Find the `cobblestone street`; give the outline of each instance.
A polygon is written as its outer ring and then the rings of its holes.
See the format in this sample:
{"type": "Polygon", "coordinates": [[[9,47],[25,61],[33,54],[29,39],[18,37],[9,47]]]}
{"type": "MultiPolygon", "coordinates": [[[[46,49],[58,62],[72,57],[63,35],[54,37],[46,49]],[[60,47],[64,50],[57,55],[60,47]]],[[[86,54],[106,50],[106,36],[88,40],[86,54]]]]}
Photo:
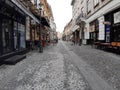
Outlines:
{"type": "Polygon", "coordinates": [[[0,90],[120,90],[120,0],[0,0],[0,90]]]}
{"type": "Polygon", "coordinates": [[[0,66],[0,90],[118,90],[120,89],[119,84],[120,80],[119,79],[120,72],[119,68],[120,64],[119,59],[119,55],[117,55],[103,51],[91,48],[90,46],[72,46],[70,42],[66,42],[60,41],[59,42],[58,44],[53,46],[54,45],[49,46],[44,49],[44,53],[39,53],[37,50],[27,53],[27,58],[20,62],[15,65],[4,65],[0,66]]]}
{"type": "Polygon", "coordinates": [[[5,65],[0,66],[0,90],[90,90],[90,88],[87,82],[82,75],[79,70],[73,63],[68,60],[70,60],[69,55],[65,51],[63,46],[62,46],[61,43],[57,44],[59,45],[46,47],[43,54],[38,53],[38,51],[34,51],[30,52],[27,54],[27,58],[13,66],[5,65]]]}

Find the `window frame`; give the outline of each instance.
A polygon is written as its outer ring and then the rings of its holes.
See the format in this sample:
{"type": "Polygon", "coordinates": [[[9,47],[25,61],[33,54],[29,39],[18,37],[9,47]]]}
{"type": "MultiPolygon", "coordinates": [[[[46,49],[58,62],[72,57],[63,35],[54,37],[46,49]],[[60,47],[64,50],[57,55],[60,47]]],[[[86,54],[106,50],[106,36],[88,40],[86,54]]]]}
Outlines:
{"type": "Polygon", "coordinates": [[[91,7],[92,8],[90,4],[91,4],[91,1],[89,0],[87,2],[87,13],[88,15],[91,11],[91,7]]]}
{"type": "Polygon", "coordinates": [[[93,0],[94,6],[94,8],[98,6],[100,1],[98,0],[93,0]]]}

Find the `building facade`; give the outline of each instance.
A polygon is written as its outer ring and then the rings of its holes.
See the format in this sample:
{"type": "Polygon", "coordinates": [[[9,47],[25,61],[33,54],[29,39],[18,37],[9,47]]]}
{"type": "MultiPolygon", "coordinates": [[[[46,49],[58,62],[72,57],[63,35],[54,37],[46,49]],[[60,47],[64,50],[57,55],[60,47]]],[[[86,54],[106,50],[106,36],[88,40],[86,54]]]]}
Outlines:
{"type": "Polygon", "coordinates": [[[86,15],[86,0],[72,0],[71,4],[72,6],[72,10],[73,16],[72,14],[73,23],[73,27],[72,32],[73,30],[73,35],[75,42],[81,44],[85,38],[86,36],[86,34],[84,30],[85,24],[85,20],[84,22],[86,15]],[[80,18],[81,19],[82,17],[83,21],[81,22],[80,18]]]}
{"type": "Polygon", "coordinates": [[[18,55],[21,53],[21,54],[26,51],[26,25],[27,27],[26,22],[27,16],[31,17],[33,19],[37,22],[38,22],[37,18],[35,18],[33,14],[28,10],[24,8],[23,7],[18,1],[12,0],[1,0],[0,3],[0,63],[1,63],[6,59],[13,56],[18,55]]]}
{"type": "MultiPolygon", "coordinates": [[[[49,18],[51,14],[49,14],[50,13],[48,6],[46,6],[48,9],[48,10],[41,9],[41,4],[40,0],[0,0],[0,63],[4,62],[4,60],[13,56],[17,55],[24,54],[28,48],[31,48],[31,44],[33,47],[33,44],[38,46],[38,42],[42,41],[41,42],[43,47],[44,45],[45,47],[46,41],[49,37],[49,36],[48,32],[50,31],[49,18]],[[49,13],[47,14],[46,12],[47,12],[49,13]],[[40,33],[41,30],[41,35],[40,33]],[[45,11],[45,15],[44,13],[45,11]]],[[[43,7],[45,7],[44,5],[43,3],[43,7]]]]}
{"type": "MultiPolygon", "coordinates": [[[[119,41],[119,32],[117,28],[119,27],[120,19],[119,20],[120,16],[119,14],[120,10],[120,1],[118,0],[104,0],[96,1],[98,0],[93,0],[93,2],[91,2],[92,6],[90,10],[87,10],[87,22],[89,23],[88,27],[90,34],[89,32],[90,36],[90,40],[93,42],[99,42],[110,43],[114,42],[119,41]]],[[[89,6],[88,8],[90,8],[89,6]]]]}
{"type": "Polygon", "coordinates": [[[73,28],[72,24],[73,26],[73,20],[71,19],[69,23],[66,23],[68,24],[64,27],[63,38],[64,40],[69,41],[73,39],[72,26],[73,28]]]}
{"type": "Polygon", "coordinates": [[[75,20],[75,24],[74,26],[78,25],[80,27],[76,28],[73,27],[73,31],[79,30],[78,31],[80,40],[81,38],[82,44],[93,44],[95,42],[105,43],[109,43],[115,45],[115,44],[119,46],[119,29],[118,31],[120,21],[119,17],[120,17],[119,13],[120,9],[120,1],[118,0],[72,0],[71,5],[72,5],[73,13],[73,19],[77,19],[75,20]],[[115,42],[117,41],[118,43],[115,42]]]}

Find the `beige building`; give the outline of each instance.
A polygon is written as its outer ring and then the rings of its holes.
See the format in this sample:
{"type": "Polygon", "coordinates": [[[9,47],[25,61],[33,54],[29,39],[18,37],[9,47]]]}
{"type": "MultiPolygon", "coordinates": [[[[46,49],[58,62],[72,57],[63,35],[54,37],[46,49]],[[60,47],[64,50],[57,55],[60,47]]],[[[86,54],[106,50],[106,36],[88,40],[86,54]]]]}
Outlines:
{"type": "Polygon", "coordinates": [[[63,37],[65,41],[66,39],[68,41],[72,39],[72,30],[73,24],[73,20],[71,18],[70,22],[64,27],[63,37]]]}

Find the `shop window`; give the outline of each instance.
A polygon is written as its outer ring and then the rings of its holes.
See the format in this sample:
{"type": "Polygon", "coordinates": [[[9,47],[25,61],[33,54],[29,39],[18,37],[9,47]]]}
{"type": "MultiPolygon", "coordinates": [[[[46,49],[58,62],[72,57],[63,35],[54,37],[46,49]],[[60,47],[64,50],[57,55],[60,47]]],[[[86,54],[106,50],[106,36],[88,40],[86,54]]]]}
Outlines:
{"type": "Polygon", "coordinates": [[[5,19],[3,19],[2,24],[2,42],[3,46],[2,44],[3,48],[3,53],[6,53],[11,51],[12,49],[12,37],[11,28],[12,24],[11,20],[5,19]]]}
{"type": "Polygon", "coordinates": [[[120,42],[120,26],[116,26],[115,28],[114,26],[114,41],[116,42],[120,42]]]}
{"type": "Polygon", "coordinates": [[[18,23],[18,35],[17,39],[18,43],[18,48],[25,48],[25,25],[18,23]]]}
{"type": "Polygon", "coordinates": [[[95,31],[96,35],[95,33],[96,37],[95,35],[95,41],[98,41],[99,35],[99,23],[97,19],[95,22],[95,31]]]}
{"type": "Polygon", "coordinates": [[[14,22],[14,49],[17,50],[18,48],[18,44],[17,41],[18,43],[17,39],[18,31],[17,26],[17,22],[14,22]]]}

